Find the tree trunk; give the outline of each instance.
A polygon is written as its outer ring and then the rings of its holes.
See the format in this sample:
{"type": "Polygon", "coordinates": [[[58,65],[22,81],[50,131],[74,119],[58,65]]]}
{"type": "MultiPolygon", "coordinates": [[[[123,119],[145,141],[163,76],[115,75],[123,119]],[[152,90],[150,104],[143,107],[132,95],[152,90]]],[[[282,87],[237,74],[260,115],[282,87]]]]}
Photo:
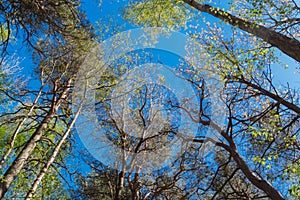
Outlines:
{"type": "Polygon", "coordinates": [[[242,30],[252,34],[262,39],[266,42],[278,48],[284,53],[299,62],[300,62],[300,43],[298,40],[286,36],[270,29],[252,22],[247,21],[240,18],[232,15],[227,12],[219,10],[209,5],[199,3],[193,0],[182,0],[186,3],[199,11],[207,13],[222,20],[223,21],[228,23],[241,29],[242,30]]]}
{"type": "Polygon", "coordinates": [[[4,164],[5,164],[6,160],[12,151],[13,150],[15,141],[22,127],[28,118],[29,118],[33,111],[41,95],[44,85],[42,85],[35,99],[26,116],[21,121],[17,126],[15,130],[11,139],[10,146],[9,148],[4,155],[0,162],[0,170],[4,164]]]}
{"type": "Polygon", "coordinates": [[[123,170],[119,173],[118,180],[116,191],[116,200],[122,200],[121,195],[122,197],[122,192],[124,185],[125,175],[125,171],[123,170]]]}
{"type": "MultiPolygon", "coordinates": [[[[61,139],[54,149],[52,154],[47,162],[43,167],[40,172],[37,176],[35,180],[27,194],[25,198],[25,200],[30,200],[34,195],[40,183],[47,172],[49,168],[53,163],[59,152],[61,147],[69,135],[77,119],[82,108],[84,99],[80,102],[80,103],[73,119],[65,133],[63,135],[61,139]]],[[[85,88],[84,97],[85,98],[86,96],[86,90],[85,88]]]]}
{"type": "Polygon", "coordinates": [[[54,149],[52,154],[47,162],[43,167],[40,172],[37,176],[35,180],[27,194],[25,198],[25,200],[29,200],[32,198],[44,176],[47,172],[49,168],[53,163],[59,152],[61,147],[69,135],[79,115],[80,111],[82,107],[82,101],[71,123],[61,139],[54,149]]]}
{"type": "Polygon", "coordinates": [[[235,161],[237,165],[250,182],[258,188],[265,192],[271,199],[276,200],[285,200],[285,199],[278,190],[273,187],[269,182],[261,178],[252,171],[243,159],[238,153],[236,150],[231,149],[229,150],[231,155],[235,161]]]}
{"type": "MultiPolygon", "coordinates": [[[[237,151],[237,149],[236,145],[231,137],[223,130],[218,125],[211,121],[209,124],[207,121],[199,121],[204,125],[208,125],[210,126],[217,131],[228,141],[229,145],[225,144],[221,142],[217,142],[211,139],[208,140],[223,148],[228,152],[230,153],[238,167],[243,173],[250,182],[258,188],[265,192],[271,199],[276,200],[283,200],[285,199],[277,189],[275,188],[267,181],[255,174],[240,155],[237,151]]],[[[201,140],[195,141],[194,139],[195,142],[204,143],[205,141],[206,140],[201,140]]]]}
{"type": "Polygon", "coordinates": [[[56,92],[58,91],[55,83],[54,87],[53,91],[54,91],[51,108],[48,113],[43,120],[31,137],[27,142],[12,164],[7,170],[4,175],[2,180],[0,182],[0,199],[2,199],[8,190],[13,181],[22,169],[27,160],[30,156],[32,152],[35,148],[36,147],[36,143],[40,140],[42,136],[44,131],[47,127],[55,115],[62,102],[66,97],[70,89],[71,80],[70,78],[67,85],[64,89],[57,101],[56,92]]]}
{"type": "Polygon", "coordinates": [[[27,142],[22,150],[12,164],[8,169],[4,175],[4,176],[0,183],[0,199],[2,199],[15,178],[21,170],[23,167],[26,161],[29,157],[31,153],[34,149],[36,145],[37,141],[39,141],[42,136],[43,132],[47,127],[50,122],[54,116],[54,114],[53,113],[49,113],[44,119],[38,127],[37,129],[31,137],[29,141],[27,142]]]}
{"type": "Polygon", "coordinates": [[[298,114],[300,114],[300,107],[297,106],[297,105],[290,102],[279,96],[278,95],[271,92],[265,89],[258,85],[254,84],[249,81],[239,78],[241,79],[238,79],[239,82],[247,85],[257,90],[263,94],[273,99],[279,103],[285,106],[289,109],[294,111],[298,114]]]}

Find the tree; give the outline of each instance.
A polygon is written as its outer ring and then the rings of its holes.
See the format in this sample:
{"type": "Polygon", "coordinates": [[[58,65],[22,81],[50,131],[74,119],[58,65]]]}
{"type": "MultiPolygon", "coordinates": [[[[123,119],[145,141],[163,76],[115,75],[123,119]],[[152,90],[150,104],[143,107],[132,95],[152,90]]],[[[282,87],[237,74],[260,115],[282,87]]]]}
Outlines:
{"type": "Polygon", "coordinates": [[[63,144],[67,138],[74,123],[70,118],[69,101],[70,90],[73,82],[76,76],[76,72],[84,57],[85,48],[89,48],[91,35],[89,28],[82,14],[77,8],[79,2],[67,1],[52,2],[46,1],[32,2],[24,1],[20,2],[16,1],[9,1],[1,4],[2,13],[5,13],[3,17],[7,32],[5,40],[2,40],[3,47],[2,52],[6,54],[7,46],[15,33],[17,37],[20,31],[24,31],[25,36],[25,40],[34,50],[34,61],[39,64],[36,69],[39,80],[41,84],[37,92],[31,89],[22,88],[19,92],[3,90],[0,91],[16,105],[16,111],[9,113],[4,112],[1,116],[3,125],[9,127],[6,129],[8,137],[5,151],[1,160],[1,167],[5,166],[1,177],[0,186],[0,194],[1,198],[9,196],[12,190],[20,190],[15,195],[27,195],[29,200],[35,192],[41,196],[48,195],[52,195],[51,190],[55,191],[50,183],[51,179],[56,186],[62,185],[57,174],[58,168],[55,168],[55,164],[62,163],[64,155],[58,154],[60,149],[68,149],[68,144],[63,144]],[[45,190],[41,193],[37,186],[41,183],[47,187],[48,191],[45,190]],[[42,171],[35,177],[34,167],[42,171]],[[35,181],[31,188],[28,180],[35,181]],[[41,38],[36,37],[42,33],[45,37],[41,38]],[[16,20],[11,18],[15,16],[19,16],[16,20]],[[22,182],[24,187],[20,189],[22,182]],[[30,102],[32,96],[34,100],[30,102]],[[42,180],[43,176],[47,179],[42,180]]]}
{"type": "MultiPolygon", "coordinates": [[[[297,163],[299,158],[294,152],[299,152],[296,126],[298,122],[299,107],[297,103],[298,95],[290,90],[284,92],[275,86],[272,79],[271,67],[278,60],[273,47],[277,47],[281,51],[295,60],[299,62],[299,47],[298,34],[295,30],[299,29],[299,8],[295,1],[286,1],[283,5],[276,1],[233,1],[231,9],[227,12],[219,8],[195,1],[163,1],[134,2],[126,8],[124,18],[138,25],[165,26],[172,28],[184,25],[188,22],[192,24],[190,28],[191,36],[205,48],[211,60],[207,65],[213,66],[214,70],[224,81],[224,87],[223,91],[228,113],[227,127],[223,128],[210,120],[202,120],[201,116],[194,118],[204,125],[212,127],[219,132],[222,141],[214,141],[216,146],[223,148],[234,161],[238,169],[242,171],[244,176],[256,187],[262,190],[269,197],[273,199],[284,199],[282,192],[287,196],[286,191],[278,191],[275,179],[271,178],[276,172],[280,172],[281,177],[277,175],[276,179],[285,179],[282,171],[297,163]],[[186,7],[186,4],[201,12],[211,15],[232,26],[231,31],[221,31],[225,24],[220,23],[216,26],[207,25],[207,30],[198,30],[199,22],[197,16],[190,20],[192,14],[198,15],[186,7]],[[192,13],[185,19],[177,20],[175,14],[188,13],[192,13]],[[249,141],[245,144],[248,149],[246,152],[241,150],[239,141],[249,141]],[[242,154],[252,157],[252,161],[246,161],[242,154]],[[253,166],[253,162],[257,164],[257,168],[253,166]],[[222,35],[227,33],[227,38],[222,35]],[[281,161],[277,160],[279,155],[281,161]],[[154,9],[156,12],[149,11],[154,9]]],[[[195,108],[191,113],[197,112],[195,108]]]]}
{"type": "Polygon", "coordinates": [[[295,53],[300,50],[300,42],[296,39],[298,32],[296,27],[299,23],[299,7],[295,1],[286,1],[283,6],[275,6],[281,4],[281,1],[266,1],[262,2],[254,0],[246,1],[240,1],[249,7],[243,9],[244,13],[237,13],[237,16],[230,13],[232,11],[227,12],[215,7],[192,0],[154,0],[146,3],[140,2],[135,4],[134,6],[130,6],[126,18],[130,18],[130,14],[136,13],[141,11],[140,16],[142,17],[131,18],[135,23],[142,24],[146,22],[150,23],[150,25],[159,25],[164,22],[160,20],[165,20],[166,24],[171,27],[174,26],[179,26],[184,23],[184,19],[177,20],[177,18],[188,18],[190,17],[183,14],[187,13],[182,7],[186,4],[197,10],[211,15],[231,25],[256,36],[273,46],[278,48],[284,53],[299,62],[300,60],[299,54],[295,53]],[[160,12],[164,13],[164,15],[158,15],[154,12],[149,12],[149,9],[153,9],[153,8],[160,12]],[[273,11],[269,11],[273,13],[266,13],[268,8],[275,8],[273,11]],[[270,27],[265,27],[263,23],[271,21],[271,24],[266,24],[270,27]],[[270,16],[275,13],[274,19],[270,16]],[[264,19],[262,20],[256,21],[261,17],[264,19]],[[289,31],[295,28],[295,30],[289,31]]]}
{"type": "MultiPolygon", "coordinates": [[[[266,27],[257,23],[251,19],[242,19],[224,11],[220,11],[220,9],[207,5],[198,3],[197,1],[186,0],[184,2],[201,12],[204,12],[214,16],[229,24],[254,35],[260,38],[271,45],[278,48],[284,53],[291,57],[297,61],[300,62],[299,54],[295,53],[300,50],[300,42],[294,38],[294,33],[289,37],[282,33],[271,30],[274,29],[282,29],[281,27],[286,25],[287,21],[283,20],[272,19],[275,24],[273,28],[266,27]]],[[[277,1],[267,1],[264,3],[260,3],[254,0],[255,1],[249,1],[248,5],[252,6],[249,13],[251,14],[253,13],[255,17],[259,17],[264,14],[265,14],[263,9],[259,10],[259,8],[264,7],[264,9],[270,8],[275,5],[275,10],[276,13],[278,11],[284,15],[279,17],[281,18],[286,15],[288,16],[288,23],[292,26],[296,26],[299,22],[299,13],[300,12],[296,13],[296,18],[291,18],[287,15],[289,15],[291,9],[297,9],[299,12],[299,8],[295,1],[291,1],[287,2],[285,6],[276,6],[277,1]],[[257,16],[255,16],[255,12],[258,12],[257,16]]]]}
{"type": "MultiPolygon", "coordinates": [[[[154,71],[174,58],[148,49],[130,52],[112,63],[100,63],[108,68],[97,82],[95,105],[100,129],[94,134],[104,136],[99,139],[110,151],[104,155],[111,163],[101,163],[83,155],[91,171],[76,174],[78,188],[71,194],[63,191],[63,181],[67,182],[65,175],[60,173],[62,169],[69,170],[67,154],[73,151],[73,146],[77,141],[71,142],[74,124],[84,107],[80,102],[72,116],[70,108],[71,98],[76,99],[74,84],[78,71],[89,52],[95,45],[95,39],[91,27],[78,7],[81,2],[72,0],[28,1],[9,0],[0,2],[0,42],[2,49],[0,80],[0,133],[1,139],[0,198],[57,198],[126,199],[295,199],[300,197],[299,178],[299,133],[299,94],[289,85],[278,85],[273,81],[272,70],[280,61],[282,53],[299,63],[299,7],[296,1],[266,0],[231,0],[231,6],[226,11],[211,3],[193,0],[166,0],[130,1],[123,13],[124,18],[133,24],[141,26],[161,26],[176,30],[186,31],[194,42],[201,46],[200,52],[187,46],[185,50],[194,55],[200,54],[208,60],[199,68],[199,60],[183,58],[168,74],[188,82],[195,93],[196,101],[186,96],[182,98],[164,86],[164,77],[160,77],[157,82],[145,83],[144,78],[157,73],[154,71]],[[4,66],[18,66],[17,62],[7,61],[13,41],[25,43],[32,54],[37,86],[32,89],[23,77],[19,78],[4,66]],[[220,100],[226,111],[226,123],[213,118],[214,114],[222,111],[212,109],[214,95],[209,90],[209,82],[201,72],[207,69],[220,79],[222,87],[218,88],[220,100]],[[212,144],[216,147],[207,157],[203,156],[204,148],[212,144]],[[158,64],[135,70],[134,66],[143,66],[149,63],[158,64]],[[219,20],[216,24],[210,23],[211,16],[219,20]],[[8,79],[15,79],[18,84],[8,84],[8,79]],[[161,166],[168,157],[170,162],[165,167],[161,166]]],[[[104,24],[99,34],[110,35],[105,30],[104,24]]],[[[111,51],[122,49],[117,43],[111,51]]],[[[83,102],[87,100],[86,95],[81,95],[83,102]]]]}
{"type": "MultiPolygon", "coordinates": [[[[104,198],[119,199],[146,199],[169,198],[188,198],[192,196],[197,185],[204,178],[201,176],[197,177],[188,185],[184,185],[188,178],[195,173],[199,174],[205,172],[205,165],[201,162],[191,162],[195,156],[201,145],[197,144],[189,148],[183,136],[176,139],[173,134],[179,134],[177,121],[178,115],[178,103],[171,91],[167,88],[160,86],[160,80],[152,84],[145,83],[142,77],[153,72],[151,68],[155,66],[146,67],[141,70],[133,68],[133,66],[153,60],[152,53],[142,51],[138,53],[134,52],[126,55],[110,65],[97,84],[96,103],[96,110],[98,117],[99,129],[87,137],[93,138],[92,145],[94,149],[100,149],[92,154],[98,158],[106,157],[104,163],[94,161],[85,155],[83,156],[93,171],[86,175],[77,175],[79,190],[80,197],[94,199],[104,198]],[[169,159],[171,164],[167,166],[160,165],[169,159]],[[136,70],[137,74],[125,75],[131,70],[136,70]],[[176,151],[172,150],[171,144],[177,145],[176,151]]],[[[87,122],[80,122],[84,126],[87,122]]],[[[179,135],[187,135],[183,133],[179,135]]]]}
{"type": "Polygon", "coordinates": [[[73,30],[80,26],[83,27],[87,27],[88,25],[84,19],[83,21],[83,15],[78,8],[80,2],[76,0],[67,0],[59,1],[55,0],[47,1],[22,1],[10,0],[1,2],[1,32],[2,40],[1,38],[2,54],[7,53],[7,48],[11,41],[23,35],[24,42],[39,52],[43,52],[43,49],[37,49],[36,42],[41,39],[47,39],[58,40],[62,37],[66,38],[79,39],[78,35],[74,34],[73,30]],[[39,37],[43,34],[43,38],[39,37]]]}

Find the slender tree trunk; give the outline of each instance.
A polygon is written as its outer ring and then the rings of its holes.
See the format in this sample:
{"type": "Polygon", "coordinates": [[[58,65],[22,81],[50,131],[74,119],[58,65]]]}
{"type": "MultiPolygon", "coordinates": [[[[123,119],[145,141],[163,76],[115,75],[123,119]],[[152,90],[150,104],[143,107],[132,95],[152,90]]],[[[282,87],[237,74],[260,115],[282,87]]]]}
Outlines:
{"type": "Polygon", "coordinates": [[[38,93],[35,98],[32,105],[31,106],[27,114],[21,121],[17,126],[12,136],[9,149],[6,152],[2,158],[0,162],[0,169],[2,168],[6,161],[8,157],[12,151],[14,147],[14,144],[19,133],[21,129],[24,124],[28,119],[32,113],[41,96],[43,89],[45,85],[49,80],[52,74],[53,70],[52,71],[44,80],[43,77],[43,69],[41,73],[42,75],[41,82],[41,86],[38,93]]]}
{"type": "Polygon", "coordinates": [[[42,91],[44,85],[42,85],[34,101],[27,114],[19,123],[16,128],[11,139],[10,146],[9,148],[6,152],[2,158],[0,162],[0,169],[1,169],[14,147],[14,144],[18,134],[20,132],[21,128],[32,113],[41,95],[42,91]]]}
{"type": "MultiPolygon", "coordinates": [[[[238,167],[243,173],[250,182],[258,188],[265,192],[271,199],[276,200],[285,200],[285,199],[279,191],[275,188],[267,181],[255,174],[237,151],[236,146],[232,139],[233,138],[227,137],[226,139],[230,144],[229,146],[223,143],[216,142],[216,145],[221,147],[228,151],[233,158],[238,167]]],[[[225,132],[223,130],[220,134],[224,137],[225,132]]]]}
{"type": "Polygon", "coordinates": [[[286,36],[270,29],[252,22],[247,21],[235,16],[234,16],[227,12],[219,10],[209,5],[199,3],[194,0],[182,0],[186,3],[199,11],[207,13],[228,23],[241,29],[242,30],[252,34],[262,39],[266,42],[278,48],[284,53],[299,62],[300,62],[300,43],[298,40],[286,36]]]}
{"type": "Polygon", "coordinates": [[[243,83],[259,91],[263,94],[273,99],[279,103],[285,106],[289,109],[294,111],[298,114],[300,114],[300,107],[297,106],[297,105],[285,100],[285,99],[265,89],[258,85],[251,83],[251,82],[244,79],[239,79],[237,80],[241,83],[243,83]]]}
{"type": "Polygon", "coordinates": [[[151,193],[152,192],[148,192],[142,199],[143,200],[147,200],[151,193]]]}
{"type": "Polygon", "coordinates": [[[54,88],[53,91],[54,91],[51,108],[48,113],[43,120],[31,137],[27,142],[12,164],[5,173],[2,180],[0,182],[0,199],[2,199],[8,190],[13,181],[22,169],[27,160],[30,156],[32,152],[35,148],[36,147],[36,143],[40,140],[42,136],[44,131],[47,127],[55,115],[63,100],[64,100],[68,93],[70,88],[71,80],[72,79],[70,79],[66,87],[65,87],[58,100],[56,100],[56,96],[57,88],[55,84],[54,88]]]}
{"type": "MultiPolygon", "coordinates": [[[[285,199],[279,191],[275,188],[267,181],[255,174],[240,155],[237,151],[237,149],[236,145],[231,137],[220,127],[218,125],[211,121],[203,121],[199,120],[203,125],[210,126],[217,131],[226,139],[229,144],[229,145],[225,144],[221,142],[217,142],[209,138],[208,142],[209,141],[210,141],[223,148],[228,152],[230,153],[238,167],[243,173],[250,182],[258,188],[265,192],[271,199],[276,200],[283,200],[285,199]]],[[[199,140],[194,142],[204,143],[206,141],[204,140],[199,140]]]]}
{"type": "Polygon", "coordinates": [[[116,200],[122,200],[121,195],[122,197],[122,192],[124,185],[125,175],[125,171],[123,170],[119,173],[118,180],[118,181],[116,189],[116,193],[115,197],[116,195],[116,200]]]}
{"type": "Polygon", "coordinates": [[[37,129],[31,137],[29,141],[27,142],[22,150],[12,164],[8,169],[4,175],[3,180],[1,180],[0,185],[0,199],[2,199],[15,178],[21,170],[23,167],[26,161],[29,157],[36,145],[36,142],[39,141],[44,131],[54,116],[54,115],[51,111],[44,119],[38,127],[37,129]]]}
{"type": "Polygon", "coordinates": [[[122,200],[122,192],[124,187],[125,177],[127,171],[127,167],[126,163],[127,157],[125,148],[126,144],[126,135],[123,135],[122,131],[121,133],[119,131],[119,134],[121,134],[122,142],[123,147],[122,150],[122,169],[118,176],[118,180],[116,188],[116,192],[115,199],[118,200],[122,200]]]}
{"type": "Polygon", "coordinates": [[[27,194],[25,198],[25,200],[30,200],[34,195],[38,187],[44,176],[47,172],[49,168],[53,163],[59,152],[61,147],[69,135],[79,115],[80,111],[82,107],[82,101],[71,123],[61,139],[54,149],[52,154],[47,162],[43,167],[40,172],[37,176],[35,180],[27,194]]]}

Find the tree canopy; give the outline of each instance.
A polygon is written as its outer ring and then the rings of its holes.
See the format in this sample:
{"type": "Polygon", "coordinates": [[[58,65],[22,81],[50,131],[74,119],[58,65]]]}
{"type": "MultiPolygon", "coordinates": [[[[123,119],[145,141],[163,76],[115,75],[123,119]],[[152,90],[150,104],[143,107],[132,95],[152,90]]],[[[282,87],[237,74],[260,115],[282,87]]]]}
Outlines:
{"type": "Polygon", "coordinates": [[[29,1],[6,0],[0,2],[0,41],[1,49],[0,90],[0,199],[9,199],[214,199],[300,199],[300,166],[299,121],[300,115],[299,84],[293,84],[289,77],[283,77],[285,83],[278,83],[276,78],[281,76],[276,70],[299,73],[300,51],[300,4],[294,0],[229,0],[225,2],[197,0],[138,0],[109,2],[105,1],[94,2],[102,18],[96,22],[88,17],[92,9],[84,6],[85,2],[69,0],[29,1]],[[31,60],[26,62],[23,69],[22,54],[15,49],[25,49],[31,60]],[[109,16],[112,7],[120,15],[109,16]],[[28,71],[33,74],[32,79],[28,79],[28,71]]]}

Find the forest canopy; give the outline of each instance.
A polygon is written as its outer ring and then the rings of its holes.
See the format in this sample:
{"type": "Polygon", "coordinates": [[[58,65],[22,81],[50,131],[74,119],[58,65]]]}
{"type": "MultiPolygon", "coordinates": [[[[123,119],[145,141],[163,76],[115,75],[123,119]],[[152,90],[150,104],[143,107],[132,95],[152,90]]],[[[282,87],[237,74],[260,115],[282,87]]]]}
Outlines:
{"type": "Polygon", "coordinates": [[[89,1],[77,0],[63,0],[32,1],[5,0],[0,2],[0,175],[0,199],[144,199],[300,199],[300,103],[299,98],[300,26],[300,2],[296,0],[230,0],[222,2],[211,0],[120,0],[116,1],[96,0],[89,1]]]}

